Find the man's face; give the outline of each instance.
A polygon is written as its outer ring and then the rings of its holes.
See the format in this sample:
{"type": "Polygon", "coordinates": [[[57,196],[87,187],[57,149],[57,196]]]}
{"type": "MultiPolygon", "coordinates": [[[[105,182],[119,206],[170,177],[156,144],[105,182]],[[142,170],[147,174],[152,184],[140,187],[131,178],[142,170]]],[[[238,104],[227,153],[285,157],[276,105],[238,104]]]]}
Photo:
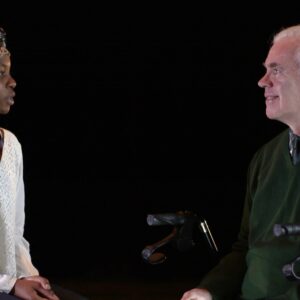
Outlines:
{"type": "Polygon", "coordinates": [[[266,68],[266,73],[258,82],[259,86],[265,89],[266,114],[268,118],[277,120],[282,122],[293,128],[300,128],[300,60],[296,60],[296,50],[300,45],[300,40],[293,38],[284,38],[274,44],[271,48],[264,64],[266,68]]]}
{"type": "Polygon", "coordinates": [[[14,100],[13,98],[15,95],[14,89],[16,85],[16,84],[15,80],[11,77],[10,72],[11,65],[10,56],[6,54],[2,55],[0,55],[0,114],[6,114],[10,111],[10,107],[14,104],[14,100]]]}

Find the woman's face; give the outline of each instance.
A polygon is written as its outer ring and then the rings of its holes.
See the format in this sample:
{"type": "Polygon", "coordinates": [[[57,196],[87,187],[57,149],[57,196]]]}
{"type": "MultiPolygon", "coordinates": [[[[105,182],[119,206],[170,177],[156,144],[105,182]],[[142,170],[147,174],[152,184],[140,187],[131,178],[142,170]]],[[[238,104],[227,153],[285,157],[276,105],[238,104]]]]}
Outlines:
{"type": "Polygon", "coordinates": [[[11,63],[10,56],[7,54],[2,54],[4,55],[0,55],[0,114],[6,114],[10,111],[10,107],[14,104],[14,99],[13,99],[15,95],[14,88],[16,87],[16,83],[15,81],[10,74],[11,63]]]}

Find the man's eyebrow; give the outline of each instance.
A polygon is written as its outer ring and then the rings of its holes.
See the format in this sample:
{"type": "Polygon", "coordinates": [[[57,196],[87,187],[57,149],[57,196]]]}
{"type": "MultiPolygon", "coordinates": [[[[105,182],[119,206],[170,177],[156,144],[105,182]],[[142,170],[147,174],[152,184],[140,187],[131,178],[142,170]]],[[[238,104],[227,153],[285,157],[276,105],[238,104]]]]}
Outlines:
{"type": "Polygon", "coordinates": [[[271,62],[268,66],[266,63],[263,63],[263,65],[265,68],[269,67],[270,68],[274,68],[279,66],[279,64],[274,62],[272,64],[271,62]]]}

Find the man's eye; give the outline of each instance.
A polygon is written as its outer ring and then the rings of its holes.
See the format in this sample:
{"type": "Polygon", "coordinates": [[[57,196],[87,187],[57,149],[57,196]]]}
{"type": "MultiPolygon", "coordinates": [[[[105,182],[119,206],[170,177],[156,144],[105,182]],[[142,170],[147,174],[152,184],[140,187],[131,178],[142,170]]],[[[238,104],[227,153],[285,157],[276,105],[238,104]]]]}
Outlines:
{"type": "Polygon", "coordinates": [[[5,75],[5,71],[0,71],[0,77],[4,76],[5,75]]]}
{"type": "Polygon", "coordinates": [[[273,68],[272,71],[273,74],[275,75],[279,73],[280,72],[279,68],[273,68]]]}

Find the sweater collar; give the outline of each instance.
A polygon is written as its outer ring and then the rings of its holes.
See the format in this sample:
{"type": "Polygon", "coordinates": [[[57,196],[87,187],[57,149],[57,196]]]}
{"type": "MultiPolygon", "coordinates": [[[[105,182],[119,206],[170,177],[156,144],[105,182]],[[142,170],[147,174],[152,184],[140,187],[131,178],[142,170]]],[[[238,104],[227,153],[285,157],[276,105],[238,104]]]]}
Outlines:
{"type": "Polygon", "coordinates": [[[293,133],[291,129],[289,129],[289,150],[293,164],[295,165],[299,163],[300,161],[300,136],[297,135],[293,133]]]}

